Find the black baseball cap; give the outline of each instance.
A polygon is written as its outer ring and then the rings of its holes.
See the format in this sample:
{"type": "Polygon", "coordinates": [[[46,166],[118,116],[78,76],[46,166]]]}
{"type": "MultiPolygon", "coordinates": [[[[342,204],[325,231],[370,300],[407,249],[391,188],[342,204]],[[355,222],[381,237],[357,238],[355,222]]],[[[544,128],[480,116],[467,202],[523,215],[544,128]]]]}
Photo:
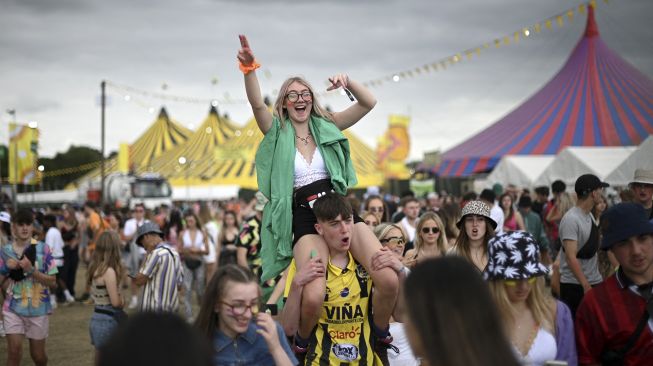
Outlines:
{"type": "Polygon", "coordinates": [[[592,174],[584,174],[577,179],[575,183],[575,191],[578,196],[584,196],[596,189],[609,187],[610,186],[607,182],[602,182],[598,177],[592,174]]]}

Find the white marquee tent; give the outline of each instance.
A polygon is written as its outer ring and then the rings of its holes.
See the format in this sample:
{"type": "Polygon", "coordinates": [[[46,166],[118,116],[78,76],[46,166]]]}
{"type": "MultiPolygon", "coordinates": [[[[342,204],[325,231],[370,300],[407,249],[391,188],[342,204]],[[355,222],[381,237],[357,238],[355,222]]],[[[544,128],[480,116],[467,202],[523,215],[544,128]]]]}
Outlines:
{"type": "Polygon", "coordinates": [[[506,155],[502,157],[497,165],[486,179],[486,184],[492,185],[498,182],[505,187],[509,184],[513,184],[519,187],[526,188],[530,188],[534,186],[534,182],[542,173],[555,159],[555,155],[506,155]]]}
{"type": "Polygon", "coordinates": [[[653,170],[653,135],[649,135],[649,137],[642,142],[632,154],[631,154],[615,169],[604,179],[613,186],[626,186],[633,179],[635,169],[642,169],[653,170]]]}
{"type": "Polygon", "coordinates": [[[534,182],[535,186],[544,185],[549,186],[554,181],[559,179],[565,182],[569,188],[569,186],[573,187],[577,178],[581,175],[591,173],[604,180],[637,149],[637,147],[567,147],[560,151],[551,163],[534,182]]]}

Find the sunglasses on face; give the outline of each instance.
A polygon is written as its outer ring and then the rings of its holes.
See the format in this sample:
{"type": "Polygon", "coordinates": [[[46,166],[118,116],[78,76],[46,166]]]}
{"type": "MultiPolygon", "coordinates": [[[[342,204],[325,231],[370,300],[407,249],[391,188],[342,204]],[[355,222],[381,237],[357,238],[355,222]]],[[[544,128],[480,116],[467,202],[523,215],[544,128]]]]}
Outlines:
{"type": "Polygon", "coordinates": [[[423,232],[421,233],[427,234],[430,232],[434,234],[436,234],[440,232],[440,229],[437,227],[423,227],[421,231],[423,232]]]}
{"type": "Polygon", "coordinates": [[[288,101],[294,103],[298,101],[300,97],[301,97],[303,101],[308,102],[312,101],[312,94],[310,91],[306,90],[305,91],[299,92],[292,91],[287,94],[286,95],[286,99],[287,97],[288,101]]]}
{"type": "Polygon", "coordinates": [[[371,212],[383,212],[384,210],[384,208],[382,207],[370,207],[369,210],[371,212]]]}
{"type": "Polygon", "coordinates": [[[402,237],[390,237],[388,238],[380,239],[380,243],[385,245],[387,244],[402,245],[406,242],[405,241],[402,237]]]}
{"type": "MultiPolygon", "coordinates": [[[[517,284],[518,280],[505,280],[503,281],[506,286],[513,287],[517,286],[517,284]]],[[[527,278],[526,282],[531,285],[535,283],[537,278],[533,277],[528,279],[527,278]]]]}

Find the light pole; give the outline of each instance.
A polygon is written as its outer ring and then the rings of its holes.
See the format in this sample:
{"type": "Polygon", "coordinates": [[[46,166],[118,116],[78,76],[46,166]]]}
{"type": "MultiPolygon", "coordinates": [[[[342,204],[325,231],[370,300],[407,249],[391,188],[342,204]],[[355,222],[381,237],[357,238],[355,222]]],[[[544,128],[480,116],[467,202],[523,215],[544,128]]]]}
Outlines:
{"type": "MultiPolygon", "coordinates": [[[[34,140],[30,140],[30,149],[33,155],[32,156],[33,161],[32,162],[32,169],[34,169],[34,165],[36,164],[37,160],[38,142],[34,140]]],[[[36,133],[36,131],[38,127],[38,123],[35,121],[31,121],[28,123],[28,127],[32,130],[32,139],[36,133]]],[[[32,202],[36,201],[35,200],[35,184],[32,184],[32,202]]],[[[33,170],[34,175],[34,179],[36,179],[37,173],[33,170]]]]}
{"type": "Polygon", "coordinates": [[[100,192],[101,192],[100,200],[100,204],[104,205],[105,194],[104,190],[105,178],[105,120],[106,98],[106,81],[102,80],[101,83],[101,160],[100,164],[101,176],[100,192]]]}

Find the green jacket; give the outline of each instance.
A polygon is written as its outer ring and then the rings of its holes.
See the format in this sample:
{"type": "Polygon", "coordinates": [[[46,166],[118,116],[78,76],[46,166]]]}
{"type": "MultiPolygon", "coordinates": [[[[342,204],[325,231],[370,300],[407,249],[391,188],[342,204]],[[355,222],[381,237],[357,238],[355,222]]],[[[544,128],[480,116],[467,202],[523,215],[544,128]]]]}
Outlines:
{"type": "MultiPolygon", "coordinates": [[[[291,122],[286,120],[282,129],[279,117],[275,117],[271,128],[265,135],[257,150],[255,162],[259,190],[270,200],[264,207],[261,234],[262,246],[261,250],[262,268],[261,282],[275,277],[287,267],[293,257],[292,244],[292,209],[294,174],[295,142],[295,132],[291,122]]],[[[309,127],[314,140],[321,153],[335,191],[342,195],[346,194],[347,188],[357,184],[356,174],[350,156],[349,142],[333,122],[312,115],[309,127]]]]}

